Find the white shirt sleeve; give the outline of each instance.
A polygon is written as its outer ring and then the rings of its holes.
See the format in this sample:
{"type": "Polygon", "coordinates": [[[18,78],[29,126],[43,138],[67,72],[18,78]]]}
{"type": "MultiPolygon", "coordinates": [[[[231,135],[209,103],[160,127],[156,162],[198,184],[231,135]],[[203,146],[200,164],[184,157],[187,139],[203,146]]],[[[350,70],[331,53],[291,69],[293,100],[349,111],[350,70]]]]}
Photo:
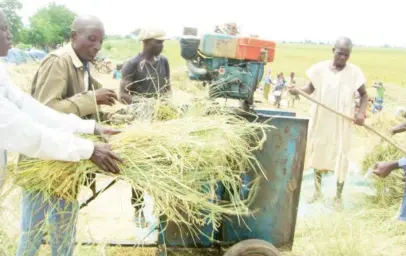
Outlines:
{"type": "Polygon", "coordinates": [[[0,148],[25,155],[29,157],[38,158],[46,160],[77,161],[90,158],[94,150],[94,145],[91,141],[79,138],[74,136],[73,131],[90,133],[90,130],[94,131],[94,123],[84,121],[74,117],[61,114],[40,104],[32,98],[11,85],[6,75],[4,69],[0,66],[0,148]]]}
{"type": "Polygon", "coordinates": [[[46,127],[61,131],[76,133],[93,134],[94,132],[96,122],[93,120],[84,120],[73,114],[64,114],[56,111],[42,104],[33,98],[29,95],[24,93],[18,88],[12,85],[7,76],[0,76],[2,80],[0,83],[6,85],[7,91],[6,98],[16,105],[20,110],[30,116],[34,120],[39,123],[45,125],[46,127]]]}

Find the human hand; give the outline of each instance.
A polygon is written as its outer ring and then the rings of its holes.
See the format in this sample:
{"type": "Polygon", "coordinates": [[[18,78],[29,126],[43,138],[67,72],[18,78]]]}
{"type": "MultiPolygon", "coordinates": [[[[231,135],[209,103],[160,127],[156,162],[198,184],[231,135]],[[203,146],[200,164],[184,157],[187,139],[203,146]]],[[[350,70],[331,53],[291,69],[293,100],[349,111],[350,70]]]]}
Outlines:
{"type": "Polygon", "coordinates": [[[365,114],[361,112],[357,112],[355,116],[354,122],[356,125],[363,126],[364,124],[365,118],[365,114]]]}
{"type": "Polygon", "coordinates": [[[299,90],[294,84],[290,84],[285,87],[288,89],[289,93],[293,95],[297,95],[299,94],[298,90],[299,90]]]}
{"type": "Polygon", "coordinates": [[[121,131],[107,126],[103,126],[99,124],[96,124],[94,132],[94,135],[115,135],[121,133],[121,131]]]}
{"type": "Polygon", "coordinates": [[[118,162],[123,163],[123,160],[119,157],[112,151],[111,150],[110,145],[106,144],[95,144],[94,149],[94,151],[90,159],[93,163],[94,163],[104,171],[110,173],[116,174],[120,173],[120,169],[117,163],[118,162]]]}
{"type": "Polygon", "coordinates": [[[96,124],[94,132],[94,135],[100,136],[103,140],[106,144],[107,143],[107,139],[105,138],[106,134],[107,136],[114,135],[121,133],[121,131],[117,130],[107,126],[103,126],[99,124],[96,124]]]}
{"type": "Polygon", "coordinates": [[[95,91],[97,105],[107,105],[111,106],[115,104],[115,101],[118,101],[118,97],[116,93],[113,90],[109,89],[103,88],[95,91]]]}
{"type": "Polygon", "coordinates": [[[120,124],[124,124],[129,123],[135,119],[135,117],[133,115],[129,114],[121,114],[115,113],[117,114],[113,114],[109,119],[109,122],[120,125],[120,124]]]}

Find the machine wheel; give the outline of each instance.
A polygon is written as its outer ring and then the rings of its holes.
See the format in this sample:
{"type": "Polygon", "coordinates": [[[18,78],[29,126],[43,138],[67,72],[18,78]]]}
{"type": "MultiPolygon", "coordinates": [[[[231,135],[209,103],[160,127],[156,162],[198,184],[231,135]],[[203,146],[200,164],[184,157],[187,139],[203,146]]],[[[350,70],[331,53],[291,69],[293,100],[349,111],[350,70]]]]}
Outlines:
{"type": "Polygon", "coordinates": [[[263,240],[255,239],[248,239],[250,240],[245,240],[238,243],[232,246],[223,256],[281,256],[280,252],[270,243],[267,242],[263,240]]]}

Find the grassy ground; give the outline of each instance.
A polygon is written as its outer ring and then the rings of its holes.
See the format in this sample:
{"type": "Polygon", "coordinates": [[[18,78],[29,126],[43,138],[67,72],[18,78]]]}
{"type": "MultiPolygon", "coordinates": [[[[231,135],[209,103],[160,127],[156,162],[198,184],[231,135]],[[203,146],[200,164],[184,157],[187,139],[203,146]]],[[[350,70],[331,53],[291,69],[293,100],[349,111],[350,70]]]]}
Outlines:
{"type": "MultiPolygon", "coordinates": [[[[391,219],[398,211],[398,204],[387,208],[373,203],[364,196],[357,197],[352,195],[352,191],[346,191],[351,195],[346,198],[353,201],[359,206],[355,209],[347,209],[337,213],[314,217],[298,219],[292,255],[333,256],[356,255],[365,256],[399,256],[406,255],[406,226],[391,219]]],[[[368,81],[379,79],[388,84],[386,100],[391,102],[385,105],[385,111],[393,111],[396,106],[406,104],[406,100],[403,98],[406,82],[406,74],[403,70],[406,66],[406,51],[399,49],[387,49],[355,48],[351,61],[361,66],[367,77],[368,81]]],[[[281,44],[277,46],[275,62],[272,66],[274,73],[281,71],[287,74],[292,71],[303,77],[306,69],[312,64],[331,57],[330,47],[325,46],[281,44]]],[[[132,40],[123,40],[119,41],[107,41],[104,45],[103,54],[117,62],[121,62],[137,54],[141,48],[140,43],[132,40]]],[[[79,255],[153,255],[155,250],[147,249],[98,248],[78,248],[79,255]]],[[[9,65],[9,70],[13,79],[18,86],[29,92],[31,80],[36,68],[35,64],[14,67],[9,65]]],[[[172,70],[184,70],[184,62],[179,55],[179,48],[177,42],[170,41],[165,44],[164,55],[168,57],[172,70]]],[[[364,154],[377,142],[358,135],[353,142],[353,149],[352,160],[360,163],[364,154]]],[[[199,88],[186,87],[187,81],[180,77],[176,77],[179,98],[196,93],[203,93],[199,88]]],[[[301,115],[307,115],[308,103],[303,99],[296,104],[294,111],[301,115]]],[[[111,79],[109,75],[104,75],[103,79],[108,87],[117,88],[118,82],[111,79]]],[[[104,233],[114,238],[107,219],[102,223],[106,225],[104,233]]],[[[49,255],[49,248],[43,246],[41,255],[49,255]]],[[[271,103],[263,102],[259,107],[271,108],[271,103]]],[[[312,191],[302,191],[303,194],[311,194],[312,191]]],[[[9,242],[16,242],[13,233],[12,238],[9,242]]],[[[6,249],[11,252],[15,246],[6,249]]],[[[197,252],[186,255],[199,255],[197,252]]],[[[110,200],[116,200],[116,194],[110,200]]],[[[1,234],[0,239],[6,241],[1,234]]],[[[260,93],[257,98],[261,99],[260,93]]],[[[370,94],[374,94],[373,89],[370,94]]]]}

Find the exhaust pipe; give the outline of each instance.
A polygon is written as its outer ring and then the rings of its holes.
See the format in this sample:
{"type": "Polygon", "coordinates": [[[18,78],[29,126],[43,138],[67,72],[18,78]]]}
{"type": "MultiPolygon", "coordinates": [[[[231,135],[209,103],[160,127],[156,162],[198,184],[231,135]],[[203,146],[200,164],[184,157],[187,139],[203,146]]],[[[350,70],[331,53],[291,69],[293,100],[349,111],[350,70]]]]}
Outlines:
{"type": "Polygon", "coordinates": [[[194,75],[203,76],[207,74],[208,73],[206,69],[204,68],[200,68],[195,66],[193,62],[189,60],[187,60],[186,63],[188,69],[191,74],[194,75]]]}

